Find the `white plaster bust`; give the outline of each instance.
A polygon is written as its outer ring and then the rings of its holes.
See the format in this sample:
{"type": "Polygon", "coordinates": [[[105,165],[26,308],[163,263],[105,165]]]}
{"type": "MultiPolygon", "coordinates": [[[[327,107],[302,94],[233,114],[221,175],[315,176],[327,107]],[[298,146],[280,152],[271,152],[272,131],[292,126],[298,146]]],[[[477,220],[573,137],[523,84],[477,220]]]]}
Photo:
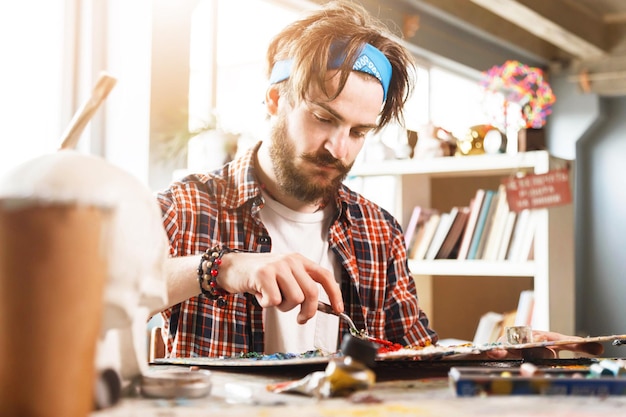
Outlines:
{"type": "Polygon", "coordinates": [[[141,374],[147,366],[147,323],[151,311],[159,310],[166,305],[166,292],[163,264],[168,255],[168,242],[161,220],[161,213],[155,197],[149,189],[133,176],[101,158],[82,154],[73,150],[62,150],[29,161],[19,166],[0,179],[0,197],[30,197],[59,202],[78,202],[104,204],[113,207],[110,235],[111,243],[107,256],[109,272],[105,290],[102,336],[99,342],[96,368],[112,367],[117,370],[125,381],[141,374]]]}

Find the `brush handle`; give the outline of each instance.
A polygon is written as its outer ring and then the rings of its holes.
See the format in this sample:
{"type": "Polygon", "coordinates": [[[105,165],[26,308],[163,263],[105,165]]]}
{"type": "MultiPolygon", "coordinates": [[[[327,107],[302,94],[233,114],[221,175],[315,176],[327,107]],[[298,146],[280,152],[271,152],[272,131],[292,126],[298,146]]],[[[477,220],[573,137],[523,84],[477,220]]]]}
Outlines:
{"type": "Polygon", "coordinates": [[[115,85],[117,80],[103,71],[99,77],[93,89],[90,97],[75,114],[62,136],[60,149],[74,149],[79,141],[80,137],[86,126],[93,116],[101,104],[106,98],[115,85]]]}

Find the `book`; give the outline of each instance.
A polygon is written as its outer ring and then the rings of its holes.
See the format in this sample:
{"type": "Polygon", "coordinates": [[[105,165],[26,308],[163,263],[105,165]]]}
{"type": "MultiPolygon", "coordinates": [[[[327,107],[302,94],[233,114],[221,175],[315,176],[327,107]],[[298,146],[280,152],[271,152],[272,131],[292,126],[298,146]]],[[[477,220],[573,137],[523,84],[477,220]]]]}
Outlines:
{"type": "Polygon", "coordinates": [[[495,342],[499,337],[501,330],[501,324],[504,317],[503,314],[492,312],[488,312],[481,316],[474,336],[473,343],[476,347],[482,345],[495,342]]]}
{"type": "Polygon", "coordinates": [[[532,248],[535,233],[536,225],[536,215],[537,213],[534,209],[529,211],[528,221],[526,226],[521,237],[519,248],[519,252],[514,260],[522,262],[529,260],[532,248]]]}
{"type": "Polygon", "coordinates": [[[424,230],[421,237],[420,241],[415,243],[417,246],[412,259],[417,260],[423,260],[429,247],[440,220],[440,213],[433,213],[428,219],[424,225],[424,230]]]}
{"type": "Polygon", "coordinates": [[[486,190],[483,203],[481,207],[470,246],[467,257],[467,259],[479,259],[476,257],[480,241],[491,205],[491,202],[495,193],[493,190],[486,190]]]}
{"type": "Polygon", "coordinates": [[[517,310],[514,310],[503,313],[503,319],[501,322],[499,335],[497,340],[506,340],[506,328],[508,327],[515,326],[515,322],[517,315],[517,310]]]}
{"type": "Polygon", "coordinates": [[[505,260],[509,249],[512,235],[517,217],[517,213],[509,210],[507,213],[507,215],[501,238],[496,259],[500,261],[505,260]]]}
{"type": "Polygon", "coordinates": [[[457,256],[457,259],[462,260],[466,259],[474,232],[482,204],[484,199],[485,193],[485,189],[478,189],[470,203],[470,212],[468,217],[467,224],[463,232],[457,256]]]}
{"type": "Polygon", "coordinates": [[[517,219],[512,235],[511,240],[510,247],[507,254],[506,260],[511,261],[516,261],[518,260],[521,249],[520,247],[523,234],[528,224],[529,217],[530,213],[530,209],[526,209],[517,213],[517,219]]]}
{"type": "Polygon", "coordinates": [[[493,220],[487,236],[485,242],[484,250],[482,255],[482,259],[489,260],[496,260],[504,229],[504,227],[509,209],[507,201],[506,188],[504,184],[501,184],[498,189],[494,202],[493,220]]]}
{"type": "Polygon", "coordinates": [[[409,250],[413,240],[418,224],[421,214],[422,210],[422,206],[415,206],[413,210],[406,229],[404,234],[405,238],[406,249],[409,250]]]}
{"type": "Polygon", "coordinates": [[[512,238],[511,245],[507,259],[514,262],[520,262],[527,261],[531,252],[532,245],[534,237],[536,224],[534,210],[530,209],[526,209],[518,213],[518,220],[516,223],[512,238]]]}
{"type": "Polygon", "coordinates": [[[417,253],[420,246],[420,242],[422,241],[425,231],[425,227],[428,220],[427,218],[423,223],[419,224],[415,233],[414,234],[413,240],[409,248],[408,253],[408,259],[415,259],[417,253]]]}
{"type": "Polygon", "coordinates": [[[427,251],[424,258],[427,260],[433,260],[436,256],[439,251],[444,240],[449,231],[453,221],[456,216],[458,212],[458,208],[454,207],[450,212],[441,214],[439,223],[436,229],[427,251]]]}
{"type": "Polygon", "coordinates": [[[495,213],[498,199],[500,194],[499,191],[492,191],[492,196],[491,200],[489,204],[489,208],[486,215],[484,225],[479,241],[476,251],[475,259],[484,259],[484,253],[488,237],[490,235],[493,224],[495,217],[495,213]]]}
{"type": "Polygon", "coordinates": [[[464,207],[459,207],[457,213],[448,233],[443,242],[439,251],[435,257],[435,259],[445,259],[456,258],[461,237],[466,225],[470,209],[466,206],[464,207]]]}
{"type": "Polygon", "coordinates": [[[531,326],[532,322],[534,303],[534,290],[525,290],[521,291],[518,303],[517,311],[515,317],[514,326],[531,326]]]}
{"type": "Polygon", "coordinates": [[[423,208],[421,211],[419,220],[416,227],[416,230],[414,231],[412,241],[409,247],[408,254],[409,259],[414,259],[417,251],[424,236],[426,223],[427,223],[433,213],[437,213],[437,210],[431,209],[427,209],[423,208]]]}
{"type": "Polygon", "coordinates": [[[410,241],[407,249],[407,253],[410,259],[413,255],[417,244],[421,239],[423,235],[423,231],[425,223],[429,218],[432,213],[436,211],[435,209],[421,207],[419,210],[419,214],[416,215],[417,219],[411,233],[410,241]]]}

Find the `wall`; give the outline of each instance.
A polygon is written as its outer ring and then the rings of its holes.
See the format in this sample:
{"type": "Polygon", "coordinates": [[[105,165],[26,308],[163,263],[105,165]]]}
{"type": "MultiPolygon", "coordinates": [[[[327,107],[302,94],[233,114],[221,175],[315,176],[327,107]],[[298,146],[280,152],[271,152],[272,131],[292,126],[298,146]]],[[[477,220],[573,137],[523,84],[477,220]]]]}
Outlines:
{"type": "MultiPolygon", "coordinates": [[[[551,83],[557,99],[546,133],[548,145],[551,153],[564,158],[576,160],[576,173],[574,189],[575,218],[576,282],[576,328],[580,335],[605,335],[626,333],[626,307],[624,300],[626,293],[626,281],[622,276],[626,268],[626,258],[622,253],[626,231],[624,208],[626,204],[626,190],[621,183],[620,174],[624,173],[626,158],[626,142],[623,138],[626,127],[626,97],[601,97],[595,94],[582,94],[577,86],[567,80],[567,74],[552,78],[551,83]]],[[[606,356],[624,356],[624,348],[607,346],[606,356]]]]}
{"type": "Polygon", "coordinates": [[[577,85],[569,81],[566,73],[551,77],[550,84],[557,99],[554,104],[545,129],[548,146],[550,153],[557,157],[572,160],[576,159],[576,145],[579,139],[585,135],[592,127],[601,120],[600,97],[595,94],[584,94],[579,91],[577,85]]]}
{"type": "MultiPolygon", "coordinates": [[[[626,129],[626,97],[601,98],[600,106],[601,122],[596,124],[577,142],[576,151],[579,176],[576,188],[577,201],[575,218],[579,229],[576,236],[577,319],[578,326],[583,334],[597,335],[626,333],[626,280],[624,276],[626,269],[626,257],[624,252],[626,232],[626,190],[622,176],[626,173],[626,141],[623,136],[626,129]]],[[[624,356],[624,348],[608,346],[607,356],[624,356]]]]}

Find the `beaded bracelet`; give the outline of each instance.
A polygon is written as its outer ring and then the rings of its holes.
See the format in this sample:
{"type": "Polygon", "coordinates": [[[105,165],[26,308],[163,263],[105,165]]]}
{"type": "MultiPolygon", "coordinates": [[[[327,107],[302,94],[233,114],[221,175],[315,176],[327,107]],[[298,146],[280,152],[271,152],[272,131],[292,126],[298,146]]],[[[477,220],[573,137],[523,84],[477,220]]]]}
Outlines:
{"type": "Polygon", "coordinates": [[[221,265],[223,255],[232,251],[229,249],[218,245],[206,250],[202,255],[197,271],[200,288],[202,294],[211,300],[217,301],[218,306],[222,307],[226,305],[226,302],[224,298],[228,293],[218,286],[217,279],[219,266],[221,265]]]}

